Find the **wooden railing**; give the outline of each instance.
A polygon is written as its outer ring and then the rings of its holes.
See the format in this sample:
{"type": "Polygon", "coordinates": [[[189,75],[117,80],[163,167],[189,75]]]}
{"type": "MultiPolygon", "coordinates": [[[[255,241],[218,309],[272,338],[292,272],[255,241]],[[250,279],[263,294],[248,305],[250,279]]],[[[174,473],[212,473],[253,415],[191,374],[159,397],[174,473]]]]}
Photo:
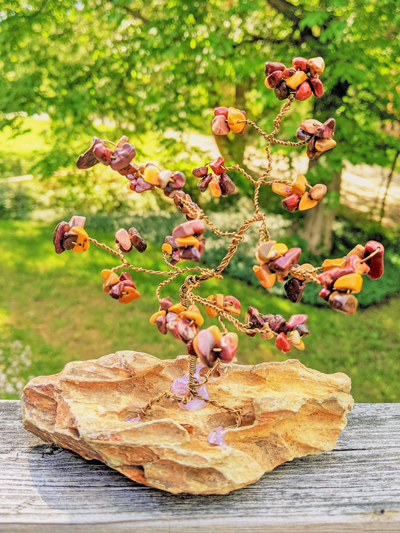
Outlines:
{"type": "Polygon", "coordinates": [[[136,484],[117,472],[96,461],[86,461],[79,456],[56,446],[46,444],[22,428],[19,403],[15,401],[0,401],[0,533],[11,531],[41,533],[51,532],[104,533],[124,532],[141,533],[232,533],[289,533],[400,532],[400,404],[358,404],[348,416],[348,425],[341,435],[333,452],[296,460],[278,467],[255,484],[223,496],[174,495],[136,484]]]}

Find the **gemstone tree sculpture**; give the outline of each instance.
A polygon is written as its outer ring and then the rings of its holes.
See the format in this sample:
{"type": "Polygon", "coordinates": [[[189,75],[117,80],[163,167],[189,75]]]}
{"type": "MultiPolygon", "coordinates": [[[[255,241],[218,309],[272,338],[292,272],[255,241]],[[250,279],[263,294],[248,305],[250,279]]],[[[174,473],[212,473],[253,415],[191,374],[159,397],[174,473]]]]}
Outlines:
{"type": "Polygon", "coordinates": [[[241,424],[240,412],[210,399],[204,386],[220,363],[233,361],[238,345],[238,333],[227,331],[227,321],[239,332],[252,336],[259,334],[264,340],[274,340],[276,347],[284,353],[305,349],[304,339],[309,333],[306,314],[294,314],[287,320],[281,315],[266,314],[253,307],[248,307],[244,321],[240,321],[241,304],[235,297],[216,294],[204,299],[194,291],[210,278],[223,279],[223,273],[243,240],[245,232],[255,223],[260,223],[258,246],[255,255],[257,264],[252,269],[264,289],[270,289],[276,281],[283,283],[288,299],[295,304],[300,300],[307,283],[316,283],[321,289],[319,294],[334,310],[350,315],[356,312],[358,299],[353,295],[361,291],[364,273],[373,280],[382,277],[384,246],[371,240],[365,246],[358,244],[344,257],[325,260],[320,267],[300,263],[301,249],[288,247],[271,239],[267,228],[266,217],[259,204],[259,191],[262,186],[271,187],[273,192],[284,197],[281,204],[289,212],[309,210],[322,200],[328,190],[323,183],[310,187],[305,176],[299,175],[292,181],[270,179],[272,167],[271,145],[307,146],[307,156],[312,160],[335,147],[334,134],[335,120],[331,117],[323,123],[311,118],[302,122],[296,133],[299,142],[286,142],[276,138],[282,118],[289,110],[294,100],[305,100],[311,96],[322,97],[324,89],[319,77],[324,72],[324,61],[320,57],[307,60],[299,57],[293,59],[291,69],[281,63],[267,62],[265,66],[266,86],[274,90],[278,100],[287,100],[274,120],[272,133],[265,133],[239,109],[220,107],[215,109],[212,130],[215,135],[243,134],[247,125],[254,128],[265,140],[268,165],[264,174],[256,180],[237,164],[227,167],[221,157],[193,170],[201,193],[208,189],[213,197],[227,196],[235,191],[235,185],[227,173],[235,169],[254,185],[254,213],[235,231],[220,231],[183,189],[186,179],[182,172],[159,168],[152,163],[138,164],[133,162],[137,152],[124,135],[117,144],[94,137],[89,149],[77,159],[78,169],[88,169],[101,162],[128,179],[127,189],[139,193],[161,188],[166,196],[173,199],[178,210],[186,216],[187,221],[175,228],[162,247],[163,260],[167,268],[163,271],[154,271],[131,265],[126,256],[134,249],[141,254],[146,251],[147,243],[134,227],[117,231],[115,249],[103,244],[88,236],[84,228],[85,217],[73,216],[69,222],[62,222],[56,227],[53,239],[56,252],[85,252],[92,243],[116,256],[121,264],[102,271],[103,290],[120,303],[128,304],[141,296],[128,270],[166,277],[155,290],[160,308],[149,319],[162,335],[169,333],[186,344],[188,356],[188,374],[173,383],[172,388],[149,400],[140,415],[144,417],[153,404],[164,398],[175,400],[182,409],[197,409],[209,403],[233,413],[237,427],[241,424]],[[226,255],[215,269],[198,266],[176,266],[186,261],[200,262],[205,246],[204,234],[206,226],[218,236],[230,239],[226,255]],[[181,274],[186,275],[176,301],[161,295],[162,289],[181,274]],[[207,317],[218,317],[220,326],[203,327],[204,321],[198,305],[203,306],[207,317]],[[210,368],[201,378],[199,371],[203,365],[210,368]]]}

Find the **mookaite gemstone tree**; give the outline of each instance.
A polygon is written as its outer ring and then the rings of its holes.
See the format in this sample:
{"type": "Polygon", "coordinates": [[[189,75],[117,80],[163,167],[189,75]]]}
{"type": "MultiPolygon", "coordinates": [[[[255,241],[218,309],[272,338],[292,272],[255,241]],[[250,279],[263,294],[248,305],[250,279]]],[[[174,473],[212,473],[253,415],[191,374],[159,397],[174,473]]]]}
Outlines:
{"type": "MultiPolygon", "coordinates": [[[[189,363],[188,374],[175,380],[170,389],[149,400],[141,414],[142,419],[155,403],[166,397],[176,401],[181,409],[198,409],[209,403],[233,414],[238,428],[241,423],[241,412],[209,398],[205,385],[221,362],[232,362],[238,349],[238,335],[225,327],[228,322],[236,331],[252,336],[260,335],[262,339],[274,341],[277,348],[285,353],[305,349],[304,338],[310,334],[306,314],[294,314],[287,318],[266,313],[250,306],[241,322],[241,304],[233,295],[213,294],[204,299],[194,291],[211,278],[223,280],[223,273],[243,240],[245,232],[256,222],[260,223],[258,247],[255,251],[254,274],[267,291],[277,282],[283,283],[288,299],[294,303],[299,302],[308,282],[320,285],[320,296],[333,310],[352,315],[357,309],[357,295],[362,289],[364,274],[374,280],[382,277],[384,248],[381,243],[370,241],[364,245],[358,244],[344,257],[327,259],[318,267],[301,262],[301,249],[289,247],[272,239],[267,228],[266,217],[259,203],[259,193],[262,186],[271,187],[273,192],[283,197],[282,205],[288,212],[303,211],[313,208],[324,198],[328,188],[323,184],[309,185],[305,176],[299,175],[292,181],[270,179],[272,167],[271,145],[307,146],[307,156],[312,160],[335,147],[334,134],[335,120],[330,118],[323,123],[313,118],[302,121],[296,133],[299,142],[286,142],[276,138],[284,115],[289,111],[294,100],[305,100],[312,96],[322,97],[324,90],[320,77],[324,70],[324,61],[321,57],[309,59],[295,57],[290,68],[281,63],[267,62],[265,66],[266,86],[274,90],[278,100],[287,100],[274,121],[271,133],[266,133],[247,117],[246,112],[232,107],[215,108],[212,130],[215,135],[244,134],[246,126],[252,127],[265,139],[268,164],[267,171],[256,180],[237,164],[227,167],[221,157],[193,170],[201,192],[208,190],[214,198],[223,197],[235,192],[235,185],[228,173],[232,170],[238,171],[254,185],[254,213],[235,231],[220,231],[184,190],[186,178],[182,172],[158,167],[151,163],[138,164],[134,162],[136,151],[125,135],[116,143],[94,137],[89,149],[77,159],[78,169],[89,169],[100,162],[127,178],[127,190],[142,194],[158,186],[188,220],[178,226],[167,236],[161,250],[166,271],[154,271],[135,266],[126,258],[134,249],[141,254],[146,252],[147,243],[134,227],[116,231],[114,249],[89,237],[84,227],[85,217],[73,216],[69,222],[59,222],[53,237],[56,254],[71,250],[76,253],[88,251],[90,242],[114,255],[121,262],[111,269],[102,270],[103,291],[122,304],[129,304],[141,296],[129,271],[140,272],[165,277],[156,290],[159,307],[149,319],[161,335],[170,334],[186,344],[189,363]],[[218,266],[211,268],[203,266],[180,266],[186,261],[200,262],[206,245],[204,234],[207,227],[220,237],[230,239],[226,255],[218,266]],[[186,276],[177,299],[160,294],[168,284],[182,274],[186,276]],[[220,326],[212,325],[206,329],[199,306],[203,306],[207,317],[218,318],[220,326]],[[199,369],[208,366],[207,372],[200,377],[199,369]]],[[[216,444],[222,433],[217,431],[210,435],[209,441],[216,444]]]]}

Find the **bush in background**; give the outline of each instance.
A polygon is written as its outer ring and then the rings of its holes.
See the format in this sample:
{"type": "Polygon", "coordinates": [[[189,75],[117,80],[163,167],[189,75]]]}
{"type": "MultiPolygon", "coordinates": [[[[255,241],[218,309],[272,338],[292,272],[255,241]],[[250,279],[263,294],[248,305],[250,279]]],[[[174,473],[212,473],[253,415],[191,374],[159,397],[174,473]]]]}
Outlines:
{"type": "MultiPolygon", "coordinates": [[[[96,172],[87,173],[85,183],[71,173],[45,182],[35,180],[19,183],[0,183],[0,218],[22,220],[31,218],[45,220],[54,224],[59,220],[68,220],[72,213],[83,214],[87,217],[87,227],[94,232],[99,231],[111,234],[121,227],[135,226],[148,241],[161,247],[165,236],[172,233],[172,229],[181,222],[183,217],[175,208],[171,200],[167,200],[159,194],[127,194],[120,180],[115,180],[103,167],[101,180],[96,172]]],[[[334,232],[334,248],[330,257],[343,257],[357,243],[363,244],[372,239],[382,242],[386,248],[385,273],[379,284],[371,282],[368,277],[364,276],[364,289],[357,297],[362,308],[377,303],[400,290],[400,238],[393,230],[383,229],[375,224],[363,221],[362,226],[346,219],[338,219],[334,232]]],[[[254,286],[260,285],[252,270],[252,266],[256,264],[254,254],[258,241],[258,224],[254,224],[246,233],[245,238],[225,272],[254,286]]],[[[299,246],[303,250],[301,263],[321,264],[325,257],[307,252],[307,242],[296,233],[291,235],[290,221],[281,215],[272,214],[267,216],[268,226],[274,239],[279,239],[290,247],[299,246]]],[[[239,203],[231,205],[223,212],[211,211],[210,217],[214,224],[223,230],[231,230],[238,227],[252,212],[252,201],[244,196],[239,203]]],[[[226,254],[229,238],[220,238],[207,230],[207,244],[203,259],[204,264],[217,265],[226,254]]],[[[319,287],[309,283],[301,301],[316,306],[327,306],[318,296],[319,287]]],[[[268,293],[284,296],[283,284],[277,283],[268,293]]]]}

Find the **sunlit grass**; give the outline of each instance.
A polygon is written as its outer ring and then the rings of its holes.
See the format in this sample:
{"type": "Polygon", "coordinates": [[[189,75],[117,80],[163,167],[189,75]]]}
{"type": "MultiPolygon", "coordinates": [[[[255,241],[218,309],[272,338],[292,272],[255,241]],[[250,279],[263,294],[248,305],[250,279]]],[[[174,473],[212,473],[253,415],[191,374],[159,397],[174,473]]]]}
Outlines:
{"type": "MultiPolygon", "coordinates": [[[[185,352],[185,346],[168,335],[163,337],[148,321],[150,315],[158,309],[155,293],[156,286],[164,277],[133,273],[134,279],[143,297],[129,305],[122,305],[102,292],[100,271],[115,264],[114,257],[92,245],[88,253],[82,254],[65,253],[59,256],[54,253],[52,242],[52,227],[30,222],[0,221],[0,336],[2,342],[21,341],[24,346],[29,345],[32,352],[32,367],[30,373],[34,375],[56,373],[70,360],[95,358],[118,350],[131,349],[147,352],[161,358],[175,357],[185,352]]],[[[242,320],[248,304],[257,307],[264,313],[281,313],[287,318],[293,313],[308,313],[312,335],[306,339],[306,352],[293,351],[289,355],[318,370],[330,373],[341,371],[347,373],[353,379],[353,393],[357,402],[392,402],[400,400],[398,378],[400,370],[398,317],[400,310],[400,298],[394,298],[384,305],[357,312],[353,317],[346,317],[327,308],[319,309],[300,304],[293,305],[285,299],[269,295],[265,290],[228,277],[222,281],[210,280],[201,287],[199,294],[206,296],[217,291],[235,295],[242,303],[242,320]]],[[[238,357],[241,363],[255,364],[264,361],[282,361],[287,358],[276,349],[273,343],[241,334],[238,357]]],[[[130,256],[132,263],[149,268],[164,269],[159,249],[150,244],[146,253],[141,255],[134,251],[130,256]]],[[[163,295],[170,296],[176,301],[183,277],[164,289],[163,295]]],[[[111,245],[114,239],[112,233],[98,234],[92,236],[111,245]]]]}
{"type": "Polygon", "coordinates": [[[40,120],[30,117],[25,117],[22,128],[24,132],[16,137],[14,129],[8,126],[1,130],[0,135],[0,140],[3,151],[18,151],[22,156],[35,151],[47,151],[50,147],[46,144],[45,135],[49,127],[49,121],[45,120],[40,120]]]}

